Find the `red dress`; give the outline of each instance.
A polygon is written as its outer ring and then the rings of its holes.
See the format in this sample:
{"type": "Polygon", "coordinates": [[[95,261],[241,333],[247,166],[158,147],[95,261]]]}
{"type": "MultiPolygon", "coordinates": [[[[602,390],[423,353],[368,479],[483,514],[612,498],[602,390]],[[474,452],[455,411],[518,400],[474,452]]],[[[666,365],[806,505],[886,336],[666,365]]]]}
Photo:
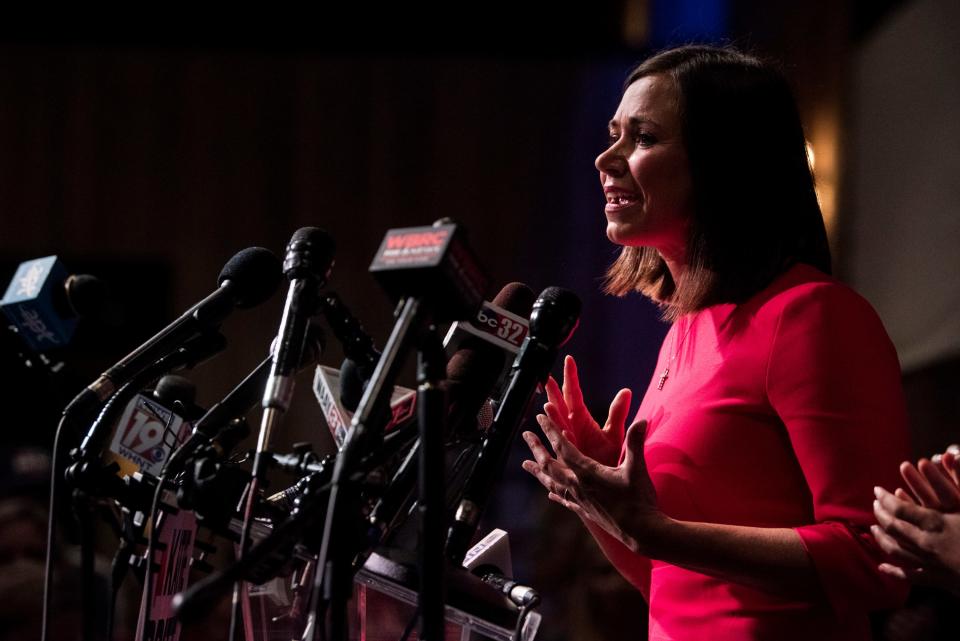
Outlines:
{"type": "Polygon", "coordinates": [[[749,526],[796,528],[819,576],[823,591],[805,600],[792,600],[739,584],[634,555],[616,555],[618,568],[642,590],[650,603],[650,639],[694,640],[803,639],[856,641],[870,638],[868,611],[896,606],[906,595],[905,585],[875,570],[883,555],[871,537],[873,486],[898,487],[898,464],[908,457],[907,422],[896,353],[875,312],[866,301],[845,286],[807,265],[796,265],[743,305],[721,304],[678,319],[664,340],[656,371],[636,417],[649,420],[644,453],[661,510],[674,519],[749,526]],[[658,390],[661,374],[669,365],[669,375],[658,390]]]}

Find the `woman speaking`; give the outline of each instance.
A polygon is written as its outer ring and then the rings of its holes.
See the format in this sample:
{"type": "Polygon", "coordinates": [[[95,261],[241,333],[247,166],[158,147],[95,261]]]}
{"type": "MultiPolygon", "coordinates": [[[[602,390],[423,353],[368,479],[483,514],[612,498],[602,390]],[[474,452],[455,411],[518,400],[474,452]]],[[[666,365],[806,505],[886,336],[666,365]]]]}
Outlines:
{"type": "Polygon", "coordinates": [[[624,430],[632,396],[625,388],[614,397],[603,428],[592,419],[584,403],[575,361],[566,357],[562,387],[551,378],[540,424],[553,452],[531,431],[523,435],[535,459],[523,463],[556,501],[579,515],[612,563],[650,601],[649,638],[679,640],[815,639],[852,641],[870,638],[869,611],[896,606],[905,595],[904,586],[876,569],[884,557],[870,533],[874,485],[895,485],[897,465],[908,454],[905,410],[896,353],[873,309],[859,296],[832,278],[827,240],[806,155],[803,132],[788,84],[776,70],[752,57],[730,49],[690,46],[661,52],[631,72],[620,104],[609,124],[609,146],[596,160],[605,197],[606,234],[623,249],[608,273],[606,291],[620,296],[636,291],[656,301],[672,325],[661,347],[657,368],[632,424],[624,430]]]}

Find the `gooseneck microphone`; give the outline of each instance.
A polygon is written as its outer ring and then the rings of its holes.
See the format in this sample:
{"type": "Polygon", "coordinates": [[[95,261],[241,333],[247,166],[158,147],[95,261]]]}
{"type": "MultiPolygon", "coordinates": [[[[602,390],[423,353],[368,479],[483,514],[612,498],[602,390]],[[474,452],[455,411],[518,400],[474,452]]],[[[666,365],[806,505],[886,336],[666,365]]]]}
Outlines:
{"type": "Polygon", "coordinates": [[[289,278],[289,288],[277,337],[270,374],[263,397],[262,405],[264,409],[274,409],[284,412],[288,409],[293,391],[293,377],[300,365],[309,320],[318,310],[319,289],[325,285],[333,264],[335,245],[331,236],[325,231],[316,227],[304,227],[295,232],[287,246],[282,272],[289,278]]]}
{"type": "Polygon", "coordinates": [[[356,410],[366,387],[381,357],[381,352],[376,348],[372,339],[363,329],[360,323],[353,315],[335,292],[328,292],[320,300],[324,315],[333,333],[341,344],[345,357],[341,369],[341,380],[340,401],[343,406],[352,412],[356,410]]]}
{"type": "Polygon", "coordinates": [[[106,371],[68,404],[64,411],[65,416],[81,415],[93,409],[133,376],[175,349],[185,341],[216,328],[236,308],[251,308],[267,300],[277,289],[281,276],[279,259],[269,250],[257,246],[241,250],[227,262],[219,276],[217,289],[106,371]]]}
{"type": "Polygon", "coordinates": [[[191,368],[217,354],[226,347],[226,341],[221,334],[212,331],[189,339],[169,353],[134,375],[117,388],[117,392],[108,399],[82,442],[76,457],[79,461],[74,470],[84,469],[87,457],[97,457],[103,452],[106,440],[130,399],[139,392],[140,388],[167,372],[182,368],[191,368]]]}
{"type": "MultiPolygon", "coordinates": [[[[300,364],[310,319],[318,312],[319,289],[325,285],[333,264],[335,244],[331,236],[324,230],[316,227],[304,227],[296,231],[287,246],[282,270],[289,280],[289,288],[276,340],[270,372],[262,398],[263,414],[246,499],[238,556],[242,557],[246,551],[256,498],[262,478],[265,458],[272,433],[289,407],[294,388],[294,376],[300,364]]],[[[232,641],[236,638],[240,601],[240,583],[236,582],[234,587],[228,640],[232,641]]]]}
{"type": "MultiPolygon", "coordinates": [[[[191,434],[170,457],[164,467],[161,476],[167,476],[178,473],[183,465],[198,449],[214,440],[221,431],[228,427],[234,419],[242,418],[262,399],[263,391],[273,363],[273,348],[271,353],[249,374],[220,401],[211,407],[195,424],[191,434]]],[[[323,335],[319,327],[310,324],[299,369],[303,369],[317,362],[323,351],[323,335]]]]}
{"type": "Polygon", "coordinates": [[[487,432],[475,465],[468,478],[453,522],[448,532],[446,552],[448,559],[458,565],[462,563],[483,511],[493,491],[495,480],[502,470],[511,445],[522,422],[526,416],[538,386],[545,382],[561,346],[567,342],[578,325],[582,304],[574,292],[558,287],[551,287],[544,290],[534,303],[530,319],[529,333],[522,346],[514,363],[509,381],[493,423],[487,432]]]}

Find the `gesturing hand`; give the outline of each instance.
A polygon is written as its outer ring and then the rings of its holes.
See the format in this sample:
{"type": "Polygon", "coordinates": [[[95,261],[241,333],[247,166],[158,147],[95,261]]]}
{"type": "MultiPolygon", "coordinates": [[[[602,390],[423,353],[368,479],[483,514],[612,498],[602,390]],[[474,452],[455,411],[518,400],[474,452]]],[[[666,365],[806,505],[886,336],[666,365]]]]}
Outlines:
{"type": "Polygon", "coordinates": [[[555,459],[536,435],[531,432],[524,432],[523,436],[535,459],[522,462],[523,469],[532,474],[548,491],[548,498],[568,508],[582,518],[595,523],[636,553],[649,554],[646,537],[652,536],[668,520],[657,508],[655,491],[648,475],[643,455],[643,447],[646,425],[644,421],[632,425],[626,436],[626,450],[623,462],[615,467],[604,465],[581,451],[549,416],[541,414],[536,417],[556,454],[555,459]]]}
{"type": "Polygon", "coordinates": [[[618,462],[623,444],[626,416],[629,411],[632,395],[630,389],[623,389],[618,392],[611,403],[607,420],[603,428],[592,418],[584,402],[579,380],[577,366],[573,356],[565,356],[562,391],[555,378],[549,377],[546,386],[548,401],[544,406],[544,412],[551,422],[563,432],[569,433],[569,437],[581,452],[591,458],[606,465],[614,465],[618,462]]]}

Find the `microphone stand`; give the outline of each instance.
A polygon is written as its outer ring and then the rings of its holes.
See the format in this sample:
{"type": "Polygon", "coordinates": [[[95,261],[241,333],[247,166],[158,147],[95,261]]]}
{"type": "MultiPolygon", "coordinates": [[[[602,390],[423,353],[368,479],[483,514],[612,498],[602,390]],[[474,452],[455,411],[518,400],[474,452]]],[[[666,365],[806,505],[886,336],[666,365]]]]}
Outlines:
{"type": "Polygon", "coordinates": [[[446,418],[446,392],[442,384],[446,374],[446,360],[442,343],[434,326],[429,326],[421,342],[419,355],[417,408],[421,448],[419,462],[419,497],[418,512],[420,529],[419,546],[419,580],[418,609],[421,621],[420,639],[424,641],[442,641],[444,637],[445,567],[444,547],[445,533],[445,493],[444,426],[446,418]]]}
{"type": "Polygon", "coordinates": [[[317,632],[325,623],[324,608],[330,613],[330,641],[346,641],[348,637],[347,620],[347,605],[352,594],[354,566],[353,560],[358,550],[358,542],[367,540],[365,536],[352,536],[356,529],[362,488],[362,463],[364,455],[379,448],[389,411],[390,393],[413,341],[419,342],[433,312],[422,299],[411,296],[404,299],[394,327],[354,417],[350,430],[338,456],[334,472],[311,603],[311,617],[305,637],[315,639],[324,637],[317,632]]]}
{"type": "MultiPolygon", "coordinates": [[[[73,463],[65,472],[65,477],[73,486],[72,500],[81,535],[82,582],[89,587],[94,583],[94,535],[93,522],[96,497],[113,497],[125,495],[127,487],[118,476],[116,462],[104,466],[99,458],[102,453],[111,428],[128,402],[142,387],[169,370],[185,366],[190,367],[225,349],[225,340],[219,332],[209,331],[190,340],[173,352],[161,358],[140,372],[115,391],[104,406],[80,447],[70,452],[73,463]]],[[[83,641],[93,641],[96,637],[96,623],[92,589],[87,589],[83,596],[83,641]]]]}
{"type": "Polygon", "coordinates": [[[88,586],[81,595],[82,613],[82,641],[94,641],[97,637],[96,622],[97,618],[95,612],[96,604],[95,591],[95,537],[93,520],[94,512],[90,497],[86,496],[80,489],[74,489],[73,494],[73,502],[74,514],[80,527],[81,580],[83,585],[88,586]]]}

